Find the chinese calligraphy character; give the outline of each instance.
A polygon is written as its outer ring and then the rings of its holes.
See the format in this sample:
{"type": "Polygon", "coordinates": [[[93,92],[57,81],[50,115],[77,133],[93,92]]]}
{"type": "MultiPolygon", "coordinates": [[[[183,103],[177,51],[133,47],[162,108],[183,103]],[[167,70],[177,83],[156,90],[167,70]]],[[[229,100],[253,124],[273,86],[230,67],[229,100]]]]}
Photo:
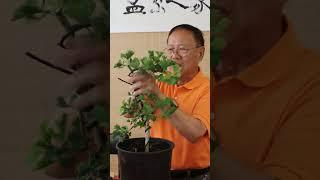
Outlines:
{"type": "Polygon", "coordinates": [[[134,2],[132,2],[129,0],[127,1],[133,6],[130,6],[126,7],[126,12],[122,13],[125,14],[139,13],[146,14],[146,13],[147,12],[143,11],[145,7],[140,5],[136,5],[138,1],[139,0],[134,0],[134,2]]]}
{"type": "Polygon", "coordinates": [[[200,4],[198,4],[198,3],[193,6],[193,10],[190,12],[195,12],[197,14],[201,13],[203,10],[204,6],[205,6],[210,9],[210,7],[203,1],[205,0],[199,0],[200,4]]]}
{"type": "Polygon", "coordinates": [[[181,7],[181,8],[186,9],[190,7],[188,6],[186,6],[173,0],[166,0],[166,3],[174,3],[181,7]]]}
{"type": "Polygon", "coordinates": [[[157,8],[157,10],[151,9],[150,12],[153,13],[157,12],[158,13],[160,12],[160,8],[164,13],[165,11],[164,7],[160,6],[160,4],[161,3],[162,3],[163,0],[158,0],[153,0],[153,3],[156,4],[157,8]],[[159,3],[158,1],[159,1],[161,2],[159,3]]]}

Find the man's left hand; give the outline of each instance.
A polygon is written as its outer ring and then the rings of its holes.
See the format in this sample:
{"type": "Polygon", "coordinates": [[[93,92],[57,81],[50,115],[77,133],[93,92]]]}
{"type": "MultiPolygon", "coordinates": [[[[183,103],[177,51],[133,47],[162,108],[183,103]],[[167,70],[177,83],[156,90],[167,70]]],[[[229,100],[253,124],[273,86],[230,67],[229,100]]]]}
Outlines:
{"type": "Polygon", "coordinates": [[[131,95],[137,96],[143,94],[149,93],[153,93],[159,96],[163,95],[162,94],[156,83],[156,81],[154,77],[153,77],[149,74],[133,73],[131,78],[129,80],[130,83],[132,83],[132,87],[131,90],[133,94],[131,95]]]}

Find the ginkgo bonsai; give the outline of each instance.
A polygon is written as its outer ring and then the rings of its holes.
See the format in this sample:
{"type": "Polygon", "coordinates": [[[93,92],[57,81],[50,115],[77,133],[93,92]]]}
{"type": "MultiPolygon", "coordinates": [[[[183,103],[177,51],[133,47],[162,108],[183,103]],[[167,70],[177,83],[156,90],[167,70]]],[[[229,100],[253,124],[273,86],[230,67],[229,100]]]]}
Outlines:
{"type": "MultiPolygon", "coordinates": [[[[149,142],[151,125],[157,118],[157,116],[161,116],[163,118],[167,118],[173,113],[174,113],[177,107],[173,100],[169,98],[162,99],[155,94],[150,92],[146,92],[145,94],[134,97],[130,92],[128,92],[129,98],[123,101],[120,110],[121,115],[125,115],[128,117],[127,122],[129,122],[131,126],[130,128],[126,127],[127,126],[121,127],[117,124],[113,133],[114,134],[121,134],[121,132],[127,132],[122,134],[122,136],[129,135],[131,130],[138,127],[145,129],[145,146],[144,151],[149,153],[150,147],[149,142]]],[[[130,76],[135,73],[147,74],[154,77],[158,81],[164,82],[173,85],[177,84],[179,80],[181,75],[180,70],[180,66],[173,61],[169,59],[165,56],[163,52],[157,51],[148,51],[148,55],[142,58],[138,58],[134,56],[134,51],[130,50],[126,52],[121,54],[121,58],[119,60],[114,66],[114,68],[128,68],[130,72],[128,76],[130,76]]]]}
{"type": "MultiPolygon", "coordinates": [[[[154,122],[160,117],[165,119],[171,116],[178,108],[174,101],[168,97],[160,97],[155,92],[147,91],[142,94],[135,95],[128,91],[128,97],[123,101],[120,108],[120,114],[127,118],[127,121],[130,125],[130,127],[116,125],[111,137],[117,134],[122,134],[123,136],[116,146],[118,152],[120,178],[123,180],[140,179],[169,180],[170,178],[170,173],[172,151],[174,147],[174,143],[166,139],[156,138],[150,138],[150,131],[154,122]],[[136,128],[144,128],[145,132],[145,138],[124,138],[130,136],[131,130],[136,128]],[[157,162],[157,166],[153,166],[155,161],[157,162]]],[[[128,75],[130,76],[138,73],[153,77],[159,82],[164,82],[173,85],[177,84],[181,75],[181,67],[176,63],[165,56],[163,52],[149,50],[147,56],[140,58],[136,57],[134,51],[129,50],[124,53],[122,53],[120,59],[114,66],[114,68],[126,68],[130,71],[128,75]]],[[[119,78],[122,82],[130,83],[119,78]]]]}

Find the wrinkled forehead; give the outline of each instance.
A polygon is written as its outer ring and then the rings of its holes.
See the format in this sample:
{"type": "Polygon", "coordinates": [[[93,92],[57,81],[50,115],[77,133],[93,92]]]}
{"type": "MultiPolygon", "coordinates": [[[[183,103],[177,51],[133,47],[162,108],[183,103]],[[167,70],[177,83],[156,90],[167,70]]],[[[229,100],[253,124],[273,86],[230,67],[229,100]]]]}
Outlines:
{"type": "Polygon", "coordinates": [[[175,31],[170,35],[169,36],[167,40],[167,44],[169,45],[180,46],[180,45],[185,46],[196,44],[196,41],[194,37],[192,32],[184,29],[179,29],[175,31]]]}

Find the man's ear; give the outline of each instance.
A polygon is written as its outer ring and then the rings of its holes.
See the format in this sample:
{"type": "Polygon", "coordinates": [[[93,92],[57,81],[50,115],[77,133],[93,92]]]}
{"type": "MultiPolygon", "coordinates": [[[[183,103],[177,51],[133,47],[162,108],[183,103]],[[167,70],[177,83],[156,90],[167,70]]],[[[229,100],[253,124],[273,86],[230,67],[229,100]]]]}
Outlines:
{"type": "Polygon", "coordinates": [[[205,47],[203,45],[201,48],[200,46],[199,57],[200,61],[203,59],[205,51],[205,47]]]}

